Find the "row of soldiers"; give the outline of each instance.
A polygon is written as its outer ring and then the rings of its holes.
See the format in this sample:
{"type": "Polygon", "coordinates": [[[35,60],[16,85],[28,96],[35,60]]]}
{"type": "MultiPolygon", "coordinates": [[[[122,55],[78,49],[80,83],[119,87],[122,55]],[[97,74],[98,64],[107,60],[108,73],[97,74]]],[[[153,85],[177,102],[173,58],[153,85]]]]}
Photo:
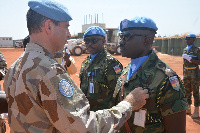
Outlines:
{"type": "MultiPolygon", "coordinates": [[[[8,115],[11,132],[123,132],[134,132],[138,133],[161,132],[186,132],[186,111],[191,113],[191,91],[197,92],[191,87],[195,86],[198,87],[197,83],[193,81],[196,77],[200,58],[200,51],[193,45],[195,38],[193,33],[186,36],[186,40],[187,46],[183,53],[184,63],[184,74],[183,79],[185,86],[185,90],[180,78],[172,68],[162,61],[158,57],[151,47],[156,33],[158,29],[155,22],[151,19],[147,17],[136,17],[132,19],[125,19],[120,22],[120,43],[122,57],[130,58],[130,62],[127,66],[123,68],[122,64],[104,49],[105,39],[105,33],[103,29],[97,26],[89,27],[84,34],[83,38],[87,49],[90,54],[82,63],[79,77],[81,82],[80,86],[81,91],[70,77],[68,72],[61,66],[55,58],[55,53],[63,48],[67,38],[71,36],[68,28],[69,22],[72,18],[65,6],[50,0],[31,0],[28,4],[30,8],[27,14],[27,23],[30,37],[30,41],[27,45],[25,51],[10,68],[4,79],[4,88],[6,92],[8,107],[8,115]]],[[[199,99],[195,97],[195,110],[191,118],[198,118],[198,113],[199,99]]],[[[66,62],[64,66],[67,70],[69,66],[74,67],[68,57],[64,58],[66,62]]]]}

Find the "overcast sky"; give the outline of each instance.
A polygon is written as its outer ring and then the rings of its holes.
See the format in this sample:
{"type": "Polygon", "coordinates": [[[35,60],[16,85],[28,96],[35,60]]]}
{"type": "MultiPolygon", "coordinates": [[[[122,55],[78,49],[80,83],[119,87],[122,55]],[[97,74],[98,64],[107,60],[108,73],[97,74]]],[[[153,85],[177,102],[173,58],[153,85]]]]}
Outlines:
{"type": "MultiPolygon", "coordinates": [[[[89,14],[92,15],[93,23],[95,22],[95,14],[98,14],[98,23],[105,23],[107,28],[118,28],[121,20],[126,19],[131,19],[137,16],[144,16],[152,18],[156,22],[158,29],[157,35],[166,36],[181,35],[185,33],[189,33],[200,34],[200,0],[55,0],[65,5],[68,9],[73,19],[70,23],[70,31],[72,35],[82,32],[82,26],[84,23],[84,16],[88,15],[87,16],[87,24],[91,23],[91,19],[89,20],[89,14]]],[[[28,5],[28,0],[0,0],[0,37],[13,37],[13,39],[22,39],[29,34],[26,25],[26,14],[29,8],[28,5]]]]}

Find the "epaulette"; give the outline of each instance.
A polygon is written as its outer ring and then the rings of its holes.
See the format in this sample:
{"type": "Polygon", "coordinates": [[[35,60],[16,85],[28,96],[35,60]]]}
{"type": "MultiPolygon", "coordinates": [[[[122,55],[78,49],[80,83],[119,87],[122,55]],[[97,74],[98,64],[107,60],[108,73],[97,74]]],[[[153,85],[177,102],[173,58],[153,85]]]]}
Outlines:
{"type": "Polygon", "coordinates": [[[162,62],[158,62],[160,63],[156,64],[156,68],[160,69],[162,71],[169,77],[177,75],[175,71],[173,70],[168,66],[164,63],[162,62]]]}
{"type": "Polygon", "coordinates": [[[113,56],[111,54],[107,53],[107,56],[106,56],[108,60],[114,60],[113,56]]]}

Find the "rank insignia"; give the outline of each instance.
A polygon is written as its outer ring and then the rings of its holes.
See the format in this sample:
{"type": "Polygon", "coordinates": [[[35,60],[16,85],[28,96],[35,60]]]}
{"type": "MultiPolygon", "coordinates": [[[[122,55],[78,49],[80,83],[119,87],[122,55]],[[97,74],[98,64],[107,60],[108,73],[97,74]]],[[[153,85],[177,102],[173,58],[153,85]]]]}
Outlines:
{"type": "Polygon", "coordinates": [[[59,83],[59,89],[62,95],[66,96],[67,97],[71,97],[73,94],[73,88],[69,81],[65,80],[67,79],[62,79],[59,83]]]}
{"type": "Polygon", "coordinates": [[[173,88],[174,89],[178,91],[179,91],[180,86],[179,81],[177,77],[178,76],[173,76],[169,78],[171,84],[173,88]]]}
{"type": "Polygon", "coordinates": [[[121,69],[118,64],[117,66],[113,67],[115,71],[116,74],[119,74],[121,71],[121,69]]]}

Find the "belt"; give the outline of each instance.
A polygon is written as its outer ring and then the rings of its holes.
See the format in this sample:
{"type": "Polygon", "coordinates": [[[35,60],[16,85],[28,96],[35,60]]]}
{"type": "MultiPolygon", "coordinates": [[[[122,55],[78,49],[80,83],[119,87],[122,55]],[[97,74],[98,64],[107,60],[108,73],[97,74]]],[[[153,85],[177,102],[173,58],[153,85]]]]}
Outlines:
{"type": "Polygon", "coordinates": [[[197,67],[184,67],[185,70],[196,70],[197,67]]]}

